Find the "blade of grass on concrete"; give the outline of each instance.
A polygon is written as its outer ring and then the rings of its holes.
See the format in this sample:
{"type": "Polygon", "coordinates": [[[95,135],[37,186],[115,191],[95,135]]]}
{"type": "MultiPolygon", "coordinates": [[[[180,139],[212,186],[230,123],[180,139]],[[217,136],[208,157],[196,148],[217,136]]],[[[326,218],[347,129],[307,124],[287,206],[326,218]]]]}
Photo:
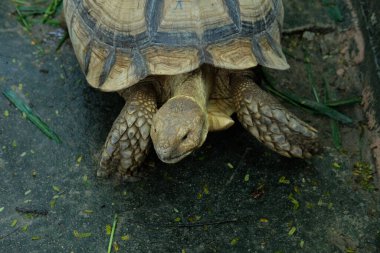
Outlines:
{"type": "Polygon", "coordinates": [[[37,7],[38,6],[17,6],[18,10],[22,13],[23,16],[27,16],[40,15],[45,13],[45,9],[37,7]]]}
{"type": "MultiPolygon", "coordinates": [[[[332,134],[333,142],[336,149],[340,150],[342,147],[342,141],[340,132],[339,125],[337,121],[333,119],[331,119],[330,122],[332,134]]],[[[324,85],[324,94],[325,92],[324,103],[326,104],[328,100],[330,100],[332,97],[329,87],[327,79],[323,76],[322,77],[324,85]]]]}
{"type": "Polygon", "coordinates": [[[340,150],[342,147],[342,143],[341,136],[339,128],[339,125],[337,121],[331,119],[330,122],[332,134],[333,142],[336,149],[340,150]]]}
{"type": "Polygon", "coordinates": [[[337,5],[335,1],[329,0],[322,0],[322,5],[326,7],[327,8],[327,12],[330,17],[331,18],[336,22],[342,22],[344,18],[340,9],[337,5]]]}
{"type": "Polygon", "coordinates": [[[264,88],[269,91],[273,94],[283,99],[288,102],[297,107],[301,107],[300,104],[299,104],[292,99],[281,92],[277,90],[277,89],[270,85],[266,85],[266,83],[263,84],[264,88]]]}
{"type": "Polygon", "coordinates": [[[285,91],[281,91],[277,90],[273,84],[273,78],[265,71],[262,68],[260,72],[261,72],[264,79],[263,86],[268,90],[277,96],[278,96],[292,102],[292,104],[297,104],[297,105],[311,110],[317,113],[327,116],[340,122],[346,124],[350,124],[354,121],[349,117],[322,103],[303,98],[289,92],[285,91]]]}
{"type": "Polygon", "coordinates": [[[107,253],[111,253],[113,241],[115,231],[118,217],[117,214],[115,214],[113,224],[111,233],[109,242],[108,249],[107,253]]]}
{"type": "Polygon", "coordinates": [[[44,23],[55,26],[60,26],[60,21],[53,18],[60,8],[62,4],[63,0],[55,0],[27,1],[18,1],[12,0],[16,5],[16,12],[18,16],[18,19],[25,29],[29,31],[31,27],[35,24],[39,24],[44,23]],[[42,18],[38,18],[38,16],[42,16],[42,18]],[[46,7],[47,3],[49,5],[46,7]]]}
{"type": "Polygon", "coordinates": [[[27,2],[28,1],[18,0],[12,0],[13,3],[18,4],[26,4],[27,2]]]}
{"type": "Polygon", "coordinates": [[[360,104],[362,102],[362,98],[360,97],[351,97],[353,98],[341,99],[328,101],[326,104],[327,105],[331,107],[335,107],[349,105],[360,104]]]}
{"type": "Polygon", "coordinates": [[[327,105],[303,98],[301,98],[295,95],[288,92],[281,92],[288,97],[289,97],[301,105],[302,105],[318,113],[329,117],[340,122],[345,124],[349,124],[353,123],[353,120],[349,117],[327,106],[327,105]]]}
{"type": "Polygon", "coordinates": [[[257,71],[259,74],[263,79],[262,86],[271,93],[280,98],[295,106],[300,108],[309,110],[309,109],[302,106],[298,103],[292,99],[288,97],[284,94],[276,89],[274,83],[275,82],[273,77],[266,71],[262,68],[257,68],[257,71]]]}
{"type": "Polygon", "coordinates": [[[38,128],[48,137],[58,143],[62,142],[59,137],[54,131],[50,129],[48,125],[39,118],[32,110],[16,93],[9,89],[4,91],[3,92],[4,96],[16,106],[21,112],[25,113],[27,119],[31,121],[38,128]]]}
{"type": "Polygon", "coordinates": [[[42,22],[45,23],[55,14],[62,3],[62,0],[52,0],[49,5],[46,9],[44,14],[44,18],[42,22]]]}
{"type": "Polygon", "coordinates": [[[313,73],[312,68],[310,62],[310,56],[306,49],[304,49],[304,58],[305,66],[309,82],[311,86],[312,90],[315,100],[319,103],[320,101],[317,90],[316,85],[317,87],[316,82],[313,73]]]}
{"type": "Polygon", "coordinates": [[[60,27],[61,25],[61,21],[57,19],[52,18],[50,19],[49,19],[44,23],[54,27],[60,27]]]}
{"type": "Polygon", "coordinates": [[[16,8],[16,12],[18,16],[18,19],[22,26],[28,31],[30,31],[31,24],[28,21],[21,12],[17,6],[16,8]]]}
{"type": "Polygon", "coordinates": [[[64,36],[62,39],[61,38],[56,48],[56,51],[60,51],[59,50],[67,39],[69,38],[69,34],[66,30],[64,36]]]}

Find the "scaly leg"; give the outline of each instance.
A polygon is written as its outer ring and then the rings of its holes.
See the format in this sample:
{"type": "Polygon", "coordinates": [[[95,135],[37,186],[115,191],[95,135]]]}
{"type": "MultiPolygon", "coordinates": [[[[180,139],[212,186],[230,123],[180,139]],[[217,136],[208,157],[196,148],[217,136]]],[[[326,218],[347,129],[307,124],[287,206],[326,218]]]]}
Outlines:
{"type": "Polygon", "coordinates": [[[308,158],[317,151],[317,130],[312,127],[295,116],[284,107],[272,96],[260,88],[254,81],[252,72],[248,71],[230,73],[230,80],[236,109],[239,120],[246,129],[253,135],[268,147],[282,155],[290,157],[308,158]]]}
{"type": "Polygon", "coordinates": [[[100,167],[96,174],[100,177],[105,177],[115,172],[114,162],[118,164],[116,173],[122,180],[129,181],[135,181],[141,177],[141,170],[139,171],[140,166],[144,160],[149,150],[151,143],[149,134],[153,116],[156,112],[157,108],[156,95],[153,85],[149,83],[140,83],[120,92],[120,94],[125,99],[126,103],[121,112],[115,121],[109,133],[103,149],[100,163],[100,167]]]}

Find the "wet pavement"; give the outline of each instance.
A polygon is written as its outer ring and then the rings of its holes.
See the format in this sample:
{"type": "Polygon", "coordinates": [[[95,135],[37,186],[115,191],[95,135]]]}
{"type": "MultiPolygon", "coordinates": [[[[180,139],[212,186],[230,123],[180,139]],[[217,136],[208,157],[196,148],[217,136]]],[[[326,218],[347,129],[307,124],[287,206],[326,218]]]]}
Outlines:
{"type": "MultiPolygon", "coordinates": [[[[117,213],[117,223],[112,252],[380,252],[380,202],[376,181],[367,180],[373,171],[370,149],[366,135],[368,126],[359,104],[339,108],[355,120],[352,126],[341,126],[342,147],[340,151],[334,148],[329,119],[285,104],[319,129],[324,152],[309,161],[284,158],[268,150],[252,137],[238,124],[226,132],[211,133],[202,148],[186,159],[174,165],[162,164],[152,151],[145,165],[152,171],[150,177],[137,183],[121,184],[114,180],[97,179],[95,174],[99,160],[99,153],[113,121],[123,106],[123,100],[117,95],[98,92],[87,85],[76,61],[70,43],[66,43],[59,51],[55,52],[61,30],[48,26],[35,26],[32,33],[25,32],[15,18],[13,4],[9,1],[0,5],[0,90],[11,89],[26,101],[31,107],[61,138],[62,144],[50,140],[19,112],[4,96],[0,96],[0,252],[107,252],[110,235],[108,231],[117,213]]],[[[353,42],[349,32],[355,30],[347,7],[343,2],[337,1],[344,14],[340,22],[335,21],[330,6],[322,5],[320,1],[297,1],[285,0],[286,18],[284,45],[292,53],[288,57],[292,69],[276,77],[280,89],[286,87],[298,94],[313,99],[310,87],[305,84],[308,79],[303,60],[299,58],[299,46],[308,49],[318,85],[323,86],[318,73],[325,73],[334,95],[346,97],[361,93],[360,71],[350,52],[353,42]],[[305,35],[304,24],[314,24],[318,29],[312,29],[305,35]],[[320,24],[329,29],[320,31],[320,24]],[[348,49],[341,48],[347,43],[348,49]]],[[[356,52],[361,47],[356,45],[352,50],[356,52]]]]}

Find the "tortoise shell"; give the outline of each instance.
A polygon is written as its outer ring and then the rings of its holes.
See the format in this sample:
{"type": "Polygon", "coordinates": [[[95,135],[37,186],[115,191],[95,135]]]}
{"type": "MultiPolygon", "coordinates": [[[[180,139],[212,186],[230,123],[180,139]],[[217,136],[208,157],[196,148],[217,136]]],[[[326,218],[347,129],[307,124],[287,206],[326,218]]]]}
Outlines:
{"type": "Polygon", "coordinates": [[[281,48],[280,41],[280,35],[283,19],[283,6],[281,0],[117,0],[64,0],[64,12],[71,40],[80,65],[90,85],[105,91],[117,91],[128,87],[150,75],[173,75],[191,71],[206,63],[218,67],[228,69],[246,69],[259,64],[270,68],[285,69],[289,67],[281,48]]]}

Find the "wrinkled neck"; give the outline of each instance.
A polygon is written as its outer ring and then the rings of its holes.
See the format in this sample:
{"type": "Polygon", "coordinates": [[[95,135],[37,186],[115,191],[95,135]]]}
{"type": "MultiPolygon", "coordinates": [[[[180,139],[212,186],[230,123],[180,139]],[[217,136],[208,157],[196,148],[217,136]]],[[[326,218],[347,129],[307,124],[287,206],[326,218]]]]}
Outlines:
{"type": "Polygon", "coordinates": [[[205,67],[199,68],[191,72],[172,76],[168,76],[167,81],[167,85],[169,85],[171,93],[170,97],[172,98],[180,96],[184,96],[189,97],[196,101],[203,110],[206,110],[207,105],[209,96],[212,88],[213,79],[211,67],[205,67]]]}

